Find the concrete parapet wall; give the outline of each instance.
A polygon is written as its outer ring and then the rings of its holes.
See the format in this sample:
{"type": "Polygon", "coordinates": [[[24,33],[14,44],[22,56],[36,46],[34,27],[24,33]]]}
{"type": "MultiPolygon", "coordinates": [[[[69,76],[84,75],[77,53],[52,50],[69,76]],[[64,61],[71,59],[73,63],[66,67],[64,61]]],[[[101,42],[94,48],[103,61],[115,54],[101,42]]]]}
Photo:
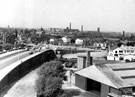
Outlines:
{"type": "Polygon", "coordinates": [[[7,66],[7,70],[5,67],[5,71],[3,70],[4,71],[3,74],[4,76],[0,78],[0,91],[2,91],[5,87],[9,85],[13,82],[20,78],[26,74],[31,70],[43,64],[43,63],[48,61],[51,60],[55,59],[56,55],[55,57],[55,54],[53,50],[48,50],[37,54],[33,56],[29,55],[31,56],[27,56],[30,57],[25,59],[26,60],[20,60],[20,63],[16,62],[13,64],[12,63],[10,67],[12,67],[10,70],[7,66]]]}

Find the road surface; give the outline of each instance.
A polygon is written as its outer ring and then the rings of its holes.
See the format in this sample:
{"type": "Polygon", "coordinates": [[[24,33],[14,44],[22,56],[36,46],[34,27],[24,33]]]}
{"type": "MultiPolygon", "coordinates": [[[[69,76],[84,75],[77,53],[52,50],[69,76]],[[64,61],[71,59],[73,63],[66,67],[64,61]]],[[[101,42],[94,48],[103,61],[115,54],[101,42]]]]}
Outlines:
{"type": "Polygon", "coordinates": [[[7,66],[8,66],[13,63],[22,59],[28,56],[29,56],[31,51],[23,51],[20,53],[15,53],[8,56],[6,56],[3,58],[2,59],[1,61],[0,59],[0,70],[7,66]]]}
{"type": "Polygon", "coordinates": [[[15,50],[17,51],[13,51],[5,53],[0,55],[0,61],[5,59],[8,58],[9,58],[18,54],[25,52],[27,50],[15,50]]]}

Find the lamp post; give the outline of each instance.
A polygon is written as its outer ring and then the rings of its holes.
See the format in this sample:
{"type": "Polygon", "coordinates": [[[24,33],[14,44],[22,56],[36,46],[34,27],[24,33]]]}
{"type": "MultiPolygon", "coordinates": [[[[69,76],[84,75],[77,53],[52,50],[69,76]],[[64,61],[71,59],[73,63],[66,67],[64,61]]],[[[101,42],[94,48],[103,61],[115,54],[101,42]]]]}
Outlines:
{"type": "MultiPolygon", "coordinates": [[[[17,39],[16,43],[16,47],[20,48],[18,47],[19,45],[19,40],[17,39]]],[[[18,51],[17,50],[18,60],[16,61],[19,61],[19,49],[17,49],[18,51]]]]}
{"type": "MultiPolygon", "coordinates": [[[[18,57],[18,60],[16,61],[19,61],[19,50],[18,48],[18,52],[17,50],[18,54],[17,52],[18,57]]],[[[19,44],[18,41],[17,44],[19,44]]]]}

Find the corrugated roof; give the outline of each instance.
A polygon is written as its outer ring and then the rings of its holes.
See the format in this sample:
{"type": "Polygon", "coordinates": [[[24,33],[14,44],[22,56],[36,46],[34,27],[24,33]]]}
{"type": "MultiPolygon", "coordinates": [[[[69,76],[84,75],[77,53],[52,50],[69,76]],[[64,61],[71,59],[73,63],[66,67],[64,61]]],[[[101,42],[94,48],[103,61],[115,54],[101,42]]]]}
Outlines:
{"type": "Polygon", "coordinates": [[[114,73],[114,71],[112,69],[104,65],[101,66],[101,65],[96,66],[98,67],[101,72],[105,75],[106,75],[106,76],[116,87],[117,85],[117,89],[118,88],[126,87],[128,85],[120,78],[121,77],[114,73]]]}
{"type": "MultiPolygon", "coordinates": [[[[99,70],[103,71],[106,76],[111,80],[112,80],[112,83],[113,81],[115,85],[120,88],[124,87],[128,87],[135,86],[135,63],[117,63],[113,64],[106,64],[103,66],[102,64],[102,69],[99,70]],[[109,69],[104,69],[107,68],[109,69]]],[[[101,68],[101,67],[99,64],[100,68],[101,68]]]]}
{"type": "Polygon", "coordinates": [[[93,65],[88,67],[76,72],[76,74],[78,74],[85,77],[92,79],[99,82],[113,87],[116,88],[130,87],[135,86],[135,63],[116,63],[114,64],[107,64],[93,65]]]}

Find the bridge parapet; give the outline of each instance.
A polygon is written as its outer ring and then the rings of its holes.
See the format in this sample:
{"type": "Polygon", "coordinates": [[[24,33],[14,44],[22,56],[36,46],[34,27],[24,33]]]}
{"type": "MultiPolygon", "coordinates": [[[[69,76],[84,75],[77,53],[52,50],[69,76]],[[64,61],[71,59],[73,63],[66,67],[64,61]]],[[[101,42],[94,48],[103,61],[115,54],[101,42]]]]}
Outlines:
{"type": "Polygon", "coordinates": [[[53,50],[48,50],[40,52],[39,52],[32,54],[29,56],[20,60],[15,62],[16,63],[11,64],[0,70],[0,91],[2,91],[5,87],[9,85],[14,81],[20,78],[26,74],[27,73],[34,68],[35,68],[41,65],[45,62],[51,60],[53,60],[55,58],[55,54],[53,50]]]}

